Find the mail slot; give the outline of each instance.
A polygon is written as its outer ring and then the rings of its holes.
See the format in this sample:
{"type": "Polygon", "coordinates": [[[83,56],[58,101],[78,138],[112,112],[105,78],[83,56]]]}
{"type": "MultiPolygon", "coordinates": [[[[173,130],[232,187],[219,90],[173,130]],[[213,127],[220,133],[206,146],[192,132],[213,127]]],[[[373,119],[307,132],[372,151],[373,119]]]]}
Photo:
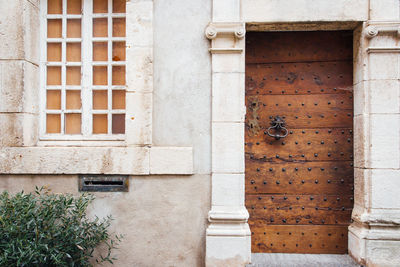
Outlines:
{"type": "Polygon", "coordinates": [[[129,188],[129,181],[128,176],[114,175],[79,175],[79,191],[94,192],[127,192],[129,188]]]}

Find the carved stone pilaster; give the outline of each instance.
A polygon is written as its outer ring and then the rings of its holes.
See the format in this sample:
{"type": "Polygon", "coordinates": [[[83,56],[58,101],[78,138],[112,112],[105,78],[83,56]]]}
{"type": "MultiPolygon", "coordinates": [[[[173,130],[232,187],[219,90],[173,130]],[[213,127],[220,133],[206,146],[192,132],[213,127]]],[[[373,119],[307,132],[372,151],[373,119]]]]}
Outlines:
{"type": "Polygon", "coordinates": [[[247,222],[249,215],[244,204],[244,137],[243,133],[245,104],[241,99],[235,99],[237,94],[232,95],[232,90],[244,96],[245,92],[244,81],[244,70],[245,24],[241,22],[226,22],[212,22],[205,28],[205,37],[211,40],[212,66],[212,176],[212,188],[211,209],[208,215],[209,224],[206,233],[206,267],[223,266],[245,266],[251,260],[251,232],[247,222]],[[230,107],[227,111],[220,103],[230,103],[230,107]],[[226,100],[227,95],[231,95],[230,99],[226,100]],[[234,164],[226,164],[226,162],[234,162],[234,164]]]}

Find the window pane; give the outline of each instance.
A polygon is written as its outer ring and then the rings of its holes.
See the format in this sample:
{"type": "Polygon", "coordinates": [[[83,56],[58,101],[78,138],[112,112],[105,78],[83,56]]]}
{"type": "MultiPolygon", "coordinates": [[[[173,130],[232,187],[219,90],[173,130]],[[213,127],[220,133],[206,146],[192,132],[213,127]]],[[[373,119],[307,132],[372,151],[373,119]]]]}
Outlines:
{"type": "Polygon", "coordinates": [[[125,37],[125,18],[113,18],[113,37],[125,37]]]}
{"type": "Polygon", "coordinates": [[[125,85],[125,66],[113,66],[112,69],[112,84],[115,85],[125,85]]]}
{"type": "Polygon", "coordinates": [[[61,54],[62,52],[61,47],[61,43],[48,43],[47,46],[47,61],[54,62],[54,61],[59,62],[61,61],[61,54]]]}
{"type": "Polygon", "coordinates": [[[67,3],[67,14],[81,14],[81,0],[68,0],[67,3]]]}
{"type": "Polygon", "coordinates": [[[108,127],[107,114],[93,114],[93,133],[96,134],[106,134],[107,132],[108,127]]]}
{"type": "Polygon", "coordinates": [[[112,117],[112,133],[115,134],[124,134],[125,132],[125,114],[113,114],[112,117]]]}
{"type": "Polygon", "coordinates": [[[105,66],[94,66],[93,69],[93,85],[107,85],[107,67],[105,66]]]}
{"type": "Polygon", "coordinates": [[[107,61],[108,59],[108,47],[106,42],[94,42],[93,45],[93,61],[107,61]]]}
{"type": "Polygon", "coordinates": [[[47,92],[46,107],[47,109],[54,110],[60,110],[61,108],[61,91],[59,90],[48,90],[47,92]]]}
{"type": "Polygon", "coordinates": [[[94,19],[93,20],[93,37],[108,37],[107,18],[96,18],[94,19]]]}
{"type": "Polygon", "coordinates": [[[55,66],[48,66],[47,69],[47,85],[61,85],[61,67],[55,66]]]}
{"type": "Polygon", "coordinates": [[[123,90],[113,90],[112,93],[112,109],[125,109],[125,91],[123,90]]]}
{"type": "Polygon", "coordinates": [[[47,37],[50,38],[61,38],[62,36],[62,20],[60,19],[49,19],[47,22],[47,37]]]}
{"type": "Polygon", "coordinates": [[[81,114],[65,114],[65,133],[68,134],[80,134],[81,132],[81,114]]]}
{"type": "Polygon", "coordinates": [[[67,48],[66,46],[67,51],[66,56],[68,62],[80,62],[81,60],[81,44],[79,43],[67,43],[67,48]]]}
{"type": "Polygon", "coordinates": [[[70,38],[80,38],[81,36],[81,20],[79,19],[68,19],[67,22],[67,37],[70,38]]]}
{"type": "Polygon", "coordinates": [[[126,11],[126,0],[113,0],[113,13],[125,13],[126,11]]]}
{"type": "Polygon", "coordinates": [[[126,50],[126,46],[125,42],[113,42],[113,46],[112,51],[113,51],[112,60],[115,61],[125,61],[126,57],[125,50],[126,50]]]}
{"type": "Polygon", "coordinates": [[[62,14],[62,0],[48,0],[48,4],[47,6],[48,12],[46,13],[51,14],[62,14]]]}
{"type": "Polygon", "coordinates": [[[67,90],[66,93],[66,109],[80,109],[81,107],[81,91],[79,90],[67,90]]]}
{"type": "Polygon", "coordinates": [[[93,109],[98,110],[104,110],[108,109],[108,99],[107,90],[94,90],[93,93],[93,109]]]}
{"type": "Polygon", "coordinates": [[[61,131],[61,118],[60,114],[47,114],[46,119],[46,133],[60,133],[61,131]]]}
{"type": "Polygon", "coordinates": [[[69,85],[80,85],[81,83],[81,68],[79,67],[72,67],[70,66],[66,68],[66,84],[69,85]]]}
{"type": "Polygon", "coordinates": [[[107,13],[108,11],[108,0],[93,0],[93,13],[107,13]]]}

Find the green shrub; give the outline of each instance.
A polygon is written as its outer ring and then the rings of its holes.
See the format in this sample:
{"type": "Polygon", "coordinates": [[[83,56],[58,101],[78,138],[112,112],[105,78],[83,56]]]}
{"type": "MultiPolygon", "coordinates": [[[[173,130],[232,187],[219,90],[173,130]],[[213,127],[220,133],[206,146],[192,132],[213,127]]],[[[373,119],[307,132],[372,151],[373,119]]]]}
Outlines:
{"type": "Polygon", "coordinates": [[[0,196],[0,266],[91,266],[90,261],[95,260],[100,263],[106,261],[112,263],[115,258],[111,257],[111,252],[120,241],[121,236],[111,237],[108,231],[111,220],[110,216],[102,220],[87,218],[86,213],[87,207],[95,198],[87,193],[77,197],[67,194],[51,194],[45,190],[36,188],[36,192],[27,194],[22,192],[12,196],[7,192],[3,192],[0,196]],[[94,249],[99,246],[106,247],[104,255],[94,256],[94,249]]]}

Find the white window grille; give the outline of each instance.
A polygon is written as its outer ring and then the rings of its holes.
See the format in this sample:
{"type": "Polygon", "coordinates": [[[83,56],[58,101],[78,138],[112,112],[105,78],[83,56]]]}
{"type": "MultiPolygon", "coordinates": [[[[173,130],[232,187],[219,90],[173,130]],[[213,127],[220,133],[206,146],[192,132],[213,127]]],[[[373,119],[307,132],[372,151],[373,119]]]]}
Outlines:
{"type": "Polygon", "coordinates": [[[125,140],[125,103],[126,81],[125,61],[126,35],[125,0],[49,0],[41,2],[41,38],[40,42],[41,96],[41,140],[125,140]]]}

